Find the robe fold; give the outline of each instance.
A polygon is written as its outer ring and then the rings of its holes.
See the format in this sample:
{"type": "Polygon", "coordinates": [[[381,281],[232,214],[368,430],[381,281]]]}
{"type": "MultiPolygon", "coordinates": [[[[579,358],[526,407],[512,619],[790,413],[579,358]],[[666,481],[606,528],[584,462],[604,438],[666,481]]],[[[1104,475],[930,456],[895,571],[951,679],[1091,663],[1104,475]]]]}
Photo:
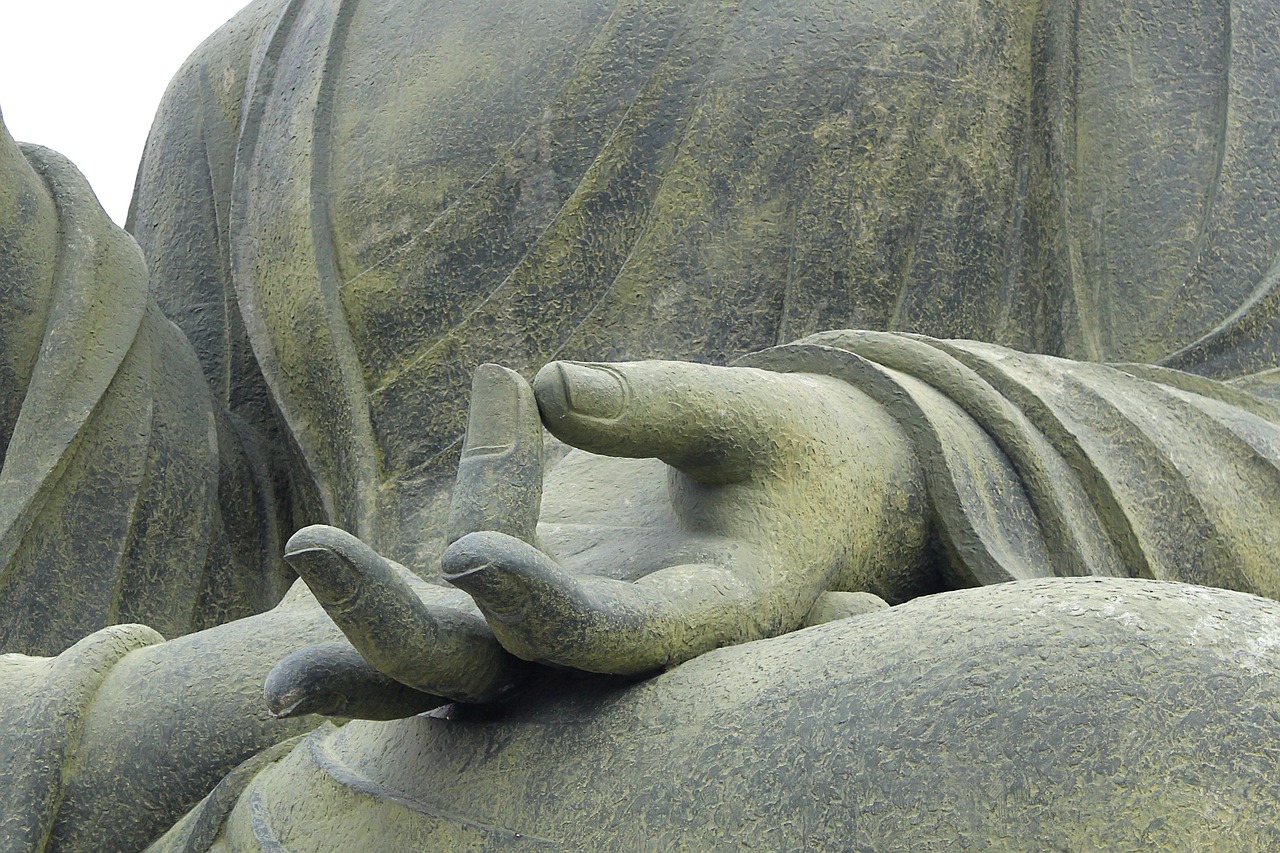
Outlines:
{"type": "Polygon", "coordinates": [[[92,630],[120,622],[145,622],[171,637],[260,611],[277,601],[284,588],[269,475],[250,436],[214,404],[191,346],[149,297],[146,266],[135,242],[108,221],[82,176],[68,161],[45,149],[26,147],[23,152],[55,203],[58,229],[46,238],[59,249],[40,348],[5,447],[0,470],[0,651],[52,654],[63,650],[92,630]]]}
{"type": "Polygon", "coordinates": [[[1174,580],[1280,598],[1280,580],[1273,567],[1280,539],[1280,406],[1228,384],[1171,370],[1128,364],[1102,365],[1018,352],[989,344],[866,331],[830,331],[742,358],[740,364],[790,372],[824,373],[845,379],[877,400],[906,427],[921,461],[952,585],[970,586],[1049,577],[1102,576],[1174,580]]]}
{"type": "Polygon", "coordinates": [[[977,340],[1071,359],[1162,364],[1224,380],[1276,368],[1280,241],[1280,76],[1280,14],[1266,1],[1183,0],[1157,8],[1137,0],[862,3],[611,0],[529,0],[520,4],[392,3],[373,0],[262,0],[209,40],[178,74],[160,111],[141,171],[131,226],[154,268],[159,304],[192,337],[217,396],[267,436],[277,456],[291,459],[310,517],[350,529],[405,564],[431,574],[475,365],[493,360],[530,374],[549,359],[620,360],[659,357],[719,362],[827,329],[864,328],[977,340]]]}

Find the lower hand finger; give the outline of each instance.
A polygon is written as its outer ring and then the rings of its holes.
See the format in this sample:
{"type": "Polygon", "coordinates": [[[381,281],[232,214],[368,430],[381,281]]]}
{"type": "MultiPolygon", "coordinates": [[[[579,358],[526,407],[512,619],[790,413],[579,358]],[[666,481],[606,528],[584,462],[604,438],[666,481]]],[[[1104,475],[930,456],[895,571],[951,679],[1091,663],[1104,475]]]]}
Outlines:
{"type": "MultiPolygon", "coordinates": [[[[335,528],[319,525],[302,529],[289,540],[285,557],[307,584],[321,604],[358,651],[375,669],[416,690],[464,701],[485,701],[504,691],[516,678],[513,661],[505,654],[479,614],[441,603],[429,604],[407,581],[405,572],[355,537],[335,528]]],[[[438,590],[443,599],[448,591],[438,590]]]]}
{"type": "Polygon", "coordinates": [[[302,648],[286,656],[271,671],[264,685],[264,696],[270,713],[279,719],[314,714],[376,720],[389,720],[413,716],[444,704],[446,699],[413,689],[376,670],[349,643],[324,643],[302,648]]]}

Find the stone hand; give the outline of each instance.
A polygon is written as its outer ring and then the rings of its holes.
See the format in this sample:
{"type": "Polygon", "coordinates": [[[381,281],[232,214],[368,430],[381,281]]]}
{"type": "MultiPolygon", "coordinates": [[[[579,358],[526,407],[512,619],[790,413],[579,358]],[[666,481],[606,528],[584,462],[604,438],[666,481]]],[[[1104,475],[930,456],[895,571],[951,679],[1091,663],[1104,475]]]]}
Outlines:
{"type": "MultiPolygon", "coordinates": [[[[308,712],[371,718],[408,716],[453,700],[476,702],[494,699],[517,682],[525,666],[502,649],[469,597],[459,590],[427,583],[347,532],[322,524],[296,532],[286,547],[286,558],[349,641],[306,647],[280,661],[267,680],[266,693],[272,712],[282,716],[308,712]]],[[[476,372],[467,434],[455,486],[449,524],[450,541],[474,530],[497,530],[533,541],[541,493],[543,436],[531,389],[516,373],[494,365],[482,365],[476,372]]]]}
{"type": "Polygon", "coordinates": [[[571,454],[548,475],[539,531],[542,547],[508,532],[482,531],[463,536],[447,549],[443,562],[446,579],[472,596],[503,647],[521,659],[597,672],[633,675],[678,663],[717,647],[795,630],[827,590],[891,589],[923,549],[926,522],[921,477],[913,450],[897,425],[872,399],[833,377],[668,362],[601,365],[554,363],[541,370],[534,385],[544,424],[556,437],[587,452],[571,454]]]}
{"type": "Polygon", "coordinates": [[[494,698],[514,682],[513,670],[518,664],[503,651],[476,610],[463,594],[423,582],[402,566],[382,556],[356,537],[336,528],[318,525],[299,530],[289,541],[285,555],[349,642],[305,648],[281,660],[267,680],[267,698],[273,712],[281,715],[308,712],[374,717],[374,707],[389,706],[384,716],[404,716],[444,704],[447,700],[482,701],[494,698]]]}
{"type": "Polygon", "coordinates": [[[350,642],[305,648],[283,660],[268,679],[268,699],[276,713],[322,712],[386,718],[419,712],[449,699],[484,702],[514,686],[524,674],[520,659],[600,672],[636,674],[685,660],[712,648],[793,630],[832,589],[893,590],[894,574],[922,544],[925,519],[912,500],[923,492],[912,451],[894,422],[873,401],[840,381],[821,376],[665,362],[614,365],[555,364],[540,373],[535,394],[515,373],[489,364],[476,371],[468,430],[454,494],[444,566],[446,578],[466,593],[430,585],[345,532],[326,526],[307,527],[289,541],[288,558],[350,642]],[[580,449],[557,465],[542,485],[540,408],[548,429],[580,449]]]}

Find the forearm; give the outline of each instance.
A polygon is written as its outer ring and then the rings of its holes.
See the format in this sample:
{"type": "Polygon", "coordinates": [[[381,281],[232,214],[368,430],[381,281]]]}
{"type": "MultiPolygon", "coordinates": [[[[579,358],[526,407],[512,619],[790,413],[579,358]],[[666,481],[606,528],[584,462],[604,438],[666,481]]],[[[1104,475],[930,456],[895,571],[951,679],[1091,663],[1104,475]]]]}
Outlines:
{"type": "Polygon", "coordinates": [[[308,644],[342,639],[340,634],[318,606],[303,603],[281,606],[267,613],[134,651],[120,661],[103,682],[85,719],[78,755],[59,816],[61,832],[93,832],[111,841],[114,849],[139,849],[207,793],[228,771],[260,750],[314,727],[318,717],[276,720],[266,711],[262,684],[274,663],[289,652],[308,644]]]}
{"type": "Polygon", "coordinates": [[[1039,577],[1093,575],[1150,577],[1280,596],[1273,556],[1280,547],[1275,523],[1280,466],[1274,449],[1280,445],[1280,410],[1270,401],[1191,374],[1132,365],[1109,366],[1022,353],[989,344],[860,331],[826,332],[752,358],[752,362],[827,372],[869,392],[909,429],[924,468],[930,504],[951,584],[975,585],[1039,577]]]}

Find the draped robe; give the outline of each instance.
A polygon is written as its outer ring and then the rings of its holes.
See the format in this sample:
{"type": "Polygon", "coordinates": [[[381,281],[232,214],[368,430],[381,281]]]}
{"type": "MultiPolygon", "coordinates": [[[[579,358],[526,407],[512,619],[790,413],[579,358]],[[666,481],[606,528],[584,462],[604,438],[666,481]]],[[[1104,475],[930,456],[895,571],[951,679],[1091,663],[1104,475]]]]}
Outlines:
{"type": "Polygon", "coordinates": [[[134,241],[108,221],[81,174],[52,151],[29,146],[21,152],[0,127],[4,158],[30,170],[48,191],[54,220],[48,232],[24,235],[50,248],[54,268],[46,297],[35,280],[44,276],[35,263],[7,257],[4,272],[8,307],[24,317],[8,330],[3,363],[30,362],[6,407],[0,445],[0,651],[55,655],[102,625],[143,621],[171,637],[258,612],[277,602],[285,586],[269,469],[251,436],[214,403],[189,342],[161,313],[149,294],[146,267],[134,241]],[[24,327],[37,330],[34,342],[22,341],[24,327]]]}
{"type": "Polygon", "coordinates": [[[158,116],[141,171],[131,228],[148,254],[162,307],[193,339],[217,395],[299,459],[297,482],[313,487],[324,519],[356,532],[392,557],[430,572],[461,433],[470,371],[485,360],[531,372],[551,358],[614,360],[662,357],[718,362],[826,329],[863,328],[972,339],[1071,359],[1162,364],[1224,380],[1277,367],[1276,288],[1280,281],[1280,151],[1272,133],[1280,120],[1279,19],[1270,3],[1193,0],[1158,9],[1142,2],[832,2],[749,3],[588,0],[504,4],[296,0],[255,4],[202,47],[176,78],[158,116]]]}

